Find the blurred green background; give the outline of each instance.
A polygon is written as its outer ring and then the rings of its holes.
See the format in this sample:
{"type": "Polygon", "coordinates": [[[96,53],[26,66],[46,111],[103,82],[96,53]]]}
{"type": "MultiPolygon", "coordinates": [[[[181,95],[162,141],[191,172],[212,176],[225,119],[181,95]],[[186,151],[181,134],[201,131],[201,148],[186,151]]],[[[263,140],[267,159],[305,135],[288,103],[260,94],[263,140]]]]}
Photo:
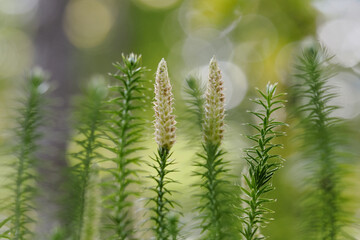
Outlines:
{"type": "MultiPolygon", "coordinates": [[[[232,159],[235,174],[240,175],[244,163],[242,149],[247,145],[242,134],[248,130],[241,123],[252,121],[245,111],[253,106],[246,100],[254,95],[254,87],[264,88],[267,82],[280,82],[281,91],[288,91],[295,57],[302,49],[318,40],[335,56],[332,61],[340,65],[340,73],[329,81],[339,94],[334,103],[341,106],[334,114],[344,119],[346,125],[352,129],[346,137],[350,139],[347,151],[353,156],[350,160],[354,170],[349,179],[354,183],[348,191],[354,199],[358,192],[360,176],[358,157],[359,153],[360,93],[360,1],[356,0],[290,0],[80,0],[0,0],[0,129],[12,128],[11,116],[14,102],[28,70],[34,66],[40,66],[48,72],[53,86],[53,109],[56,114],[43,144],[51,147],[51,153],[46,153],[47,162],[41,164],[43,194],[39,199],[43,204],[39,216],[39,231],[44,233],[58,224],[56,214],[59,209],[56,199],[64,181],[61,172],[68,164],[65,152],[68,147],[67,140],[72,136],[71,123],[72,98],[81,92],[82,86],[95,74],[105,75],[115,71],[110,63],[121,60],[121,53],[137,53],[143,55],[143,64],[152,70],[145,76],[152,81],[158,61],[163,57],[167,60],[176,98],[177,115],[181,118],[185,110],[182,104],[184,80],[189,73],[206,79],[208,62],[214,54],[219,61],[224,75],[228,113],[228,131],[226,145],[232,159]]],[[[281,153],[287,160],[274,181],[276,188],[274,194],[278,200],[272,207],[276,210],[275,219],[265,230],[275,240],[300,239],[298,202],[302,173],[298,170],[301,163],[298,159],[299,152],[294,140],[296,133],[292,125],[284,141],[285,147],[281,153]]],[[[190,181],[187,177],[192,171],[191,164],[193,152],[181,153],[187,145],[181,121],[179,120],[179,138],[175,153],[181,170],[176,179],[184,183],[178,190],[188,192],[179,196],[187,211],[191,208],[190,181]]],[[[297,121],[290,119],[288,113],[282,112],[278,117],[289,123],[297,121]]],[[[151,124],[149,124],[149,155],[156,147],[151,141],[151,124]]],[[[8,140],[7,131],[1,131],[0,143],[5,144],[8,140]]],[[[350,208],[355,215],[360,216],[360,209],[356,206],[350,208]]],[[[150,107],[146,113],[151,122],[152,112],[150,107]]],[[[184,222],[192,217],[185,214],[184,222]]],[[[149,104],[153,95],[149,92],[149,104]]],[[[153,87],[150,81],[148,87],[153,87]]]]}

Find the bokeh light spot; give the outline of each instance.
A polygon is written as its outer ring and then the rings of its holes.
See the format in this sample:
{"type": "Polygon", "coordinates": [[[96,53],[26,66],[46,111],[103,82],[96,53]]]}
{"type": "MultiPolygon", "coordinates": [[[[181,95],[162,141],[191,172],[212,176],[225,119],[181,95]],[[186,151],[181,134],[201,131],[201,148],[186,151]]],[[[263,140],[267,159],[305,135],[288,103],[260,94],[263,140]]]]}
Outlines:
{"type": "Polygon", "coordinates": [[[238,25],[234,29],[231,34],[233,38],[237,39],[238,43],[235,47],[234,51],[234,55],[235,61],[248,62],[255,62],[262,61],[269,57],[276,49],[278,42],[278,33],[276,28],[272,22],[267,18],[263,16],[259,15],[249,14],[251,15],[246,15],[240,20],[238,25]]]}
{"type": "Polygon", "coordinates": [[[360,114],[360,81],[359,77],[347,72],[342,72],[330,79],[329,80],[329,85],[334,86],[333,91],[338,96],[331,100],[329,104],[339,106],[340,108],[335,110],[332,115],[338,117],[346,119],[350,119],[355,117],[360,114]]]}
{"type": "Polygon", "coordinates": [[[360,62],[360,21],[353,20],[347,19],[340,19],[327,22],[323,26],[319,28],[318,33],[319,39],[328,49],[335,57],[338,63],[346,67],[352,67],[360,62]]]}
{"type": "Polygon", "coordinates": [[[4,78],[16,76],[24,73],[21,69],[26,69],[30,64],[33,54],[33,47],[29,38],[26,34],[20,31],[13,29],[2,29],[0,32],[0,77],[4,77],[4,78]]]}
{"type": "Polygon", "coordinates": [[[335,18],[342,18],[346,16],[346,18],[359,19],[360,19],[360,14],[359,16],[360,8],[360,1],[356,0],[340,0],[342,1],[334,0],[318,0],[313,2],[313,4],[317,10],[318,10],[322,13],[328,18],[334,19],[335,18]]]}
{"type": "Polygon", "coordinates": [[[22,14],[30,11],[34,9],[37,5],[38,4],[38,0],[0,0],[0,11],[6,14],[22,14]]]}
{"type": "Polygon", "coordinates": [[[75,46],[79,48],[92,48],[97,46],[105,40],[109,33],[113,24],[113,18],[110,11],[105,4],[100,1],[94,0],[72,0],[68,5],[66,10],[65,21],[64,25],[65,31],[70,42],[75,46]]]}
{"type": "Polygon", "coordinates": [[[220,32],[215,29],[207,28],[205,29],[198,29],[197,37],[189,36],[184,40],[182,52],[183,58],[187,66],[192,68],[199,65],[206,64],[213,55],[215,55],[221,59],[228,59],[231,57],[233,49],[233,45],[231,41],[226,37],[220,37],[220,32]]]}
{"type": "Polygon", "coordinates": [[[180,9],[179,14],[179,19],[180,23],[184,30],[187,34],[191,34],[201,28],[218,28],[222,24],[226,23],[236,15],[236,11],[233,10],[238,1],[236,0],[194,0],[190,1],[185,1],[180,9]]]}

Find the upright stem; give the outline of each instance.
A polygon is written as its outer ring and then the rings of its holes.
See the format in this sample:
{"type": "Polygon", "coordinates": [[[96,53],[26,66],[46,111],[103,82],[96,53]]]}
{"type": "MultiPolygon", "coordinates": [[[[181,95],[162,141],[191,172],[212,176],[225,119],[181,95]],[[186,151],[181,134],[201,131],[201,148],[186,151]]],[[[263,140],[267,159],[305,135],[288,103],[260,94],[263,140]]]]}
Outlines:
{"type": "Polygon", "coordinates": [[[274,174],[281,166],[280,161],[275,160],[281,158],[277,155],[270,154],[272,149],[282,145],[274,144],[271,141],[276,137],[283,135],[284,134],[273,129],[277,127],[286,125],[284,123],[275,121],[270,114],[283,107],[283,100],[278,100],[277,98],[285,94],[275,94],[277,85],[268,84],[264,93],[259,90],[258,91],[262,98],[253,100],[258,105],[262,108],[254,112],[250,112],[261,121],[256,125],[250,124],[257,132],[253,135],[247,137],[256,144],[246,150],[246,159],[249,165],[248,174],[244,175],[244,177],[247,185],[242,188],[244,197],[242,200],[244,203],[243,229],[240,231],[246,240],[253,240],[264,239],[261,233],[261,227],[264,227],[268,220],[265,216],[266,214],[271,213],[271,210],[264,207],[263,204],[274,201],[271,199],[265,198],[265,194],[273,190],[273,188],[270,182],[274,174]]]}
{"type": "Polygon", "coordinates": [[[37,173],[35,167],[36,160],[35,156],[38,146],[38,141],[40,139],[39,127],[43,120],[42,113],[42,105],[45,100],[44,95],[46,91],[40,91],[42,84],[44,84],[44,76],[41,70],[34,70],[30,76],[27,90],[22,107],[18,110],[19,114],[17,121],[18,127],[15,133],[18,141],[16,148],[14,149],[16,159],[14,165],[15,173],[7,177],[15,181],[9,186],[13,193],[11,196],[13,199],[9,207],[11,211],[11,216],[4,222],[0,222],[0,225],[4,225],[8,221],[12,222],[8,229],[2,236],[9,239],[22,240],[32,237],[33,232],[31,228],[31,225],[34,221],[31,214],[34,209],[33,203],[35,194],[35,185],[37,173]]]}
{"type": "Polygon", "coordinates": [[[217,158],[218,147],[209,142],[205,145],[206,157],[206,165],[207,171],[206,175],[207,181],[206,180],[207,185],[206,188],[208,189],[209,199],[209,210],[211,226],[210,233],[210,240],[221,240],[221,236],[223,235],[221,231],[220,222],[221,221],[220,216],[219,207],[220,209],[219,202],[219,188],[218,172],[217,165],[218,167],[217,158]]]}
{"type": "MultiPolygon", "coordinates": [[[[83,173],[82,179],[82,183],[80,197],[80,207],[81,205],[79,218],[80,220],[80,225],[78,229],[77,235],[79,239],[81,239],[82,231],[83,230],[85,221],[84,220],[84,215],[87,198],[86,200],[86,193],[88,186],[89,181],[90,169],[91,159],[93,158],[94,152],[95,146],[94,148],[95,140],[95,121],[91,124],[91,128],[86,147],[86,149],[83,173]]],[[[98,113],[97,108],[94,114],[98,113]]]]}
{"type": "Polygon", "coordinates": [[[156,230],[156,240],[164,240],[168,239],[166,219],[166,215],[168,214],[167,202],[165,198],[166,191],[165,188],[166,181],[165,178],[168,172],[166,168],[168,164],[167,165],[167,160],[169,156],[169,149],[161,147],[158,150],[158,166],[157,170],[158,174],[157,179],[157,188],[156,213],[156,223],[157,221],[156,230]]]}
{"type": "Polygon", "coordinates": [[[118,203],[121,203],[116,205],[115,214],[117,221],[116,233],[120,240],[125,240],[131,234],[132,230],[127,228],[131,227],[130,226],[130,222],[126,223],[127,219],[129,219],[129,212],[124,208],[124,204],[128,195],[126,192],[126,188],[129,187],[127,183],[129,175],[127,171],[128,165],[129,163],[126,158],[126,147],[128,144],[128,140],[127,133],[129,129],[130,119],[130,108],[133,95],[131,88],[132,83],[133,79],[132,78],[134,75],[132,67],[129,67],[128,71],[125,77],[123,88],[119,94],[123,96],[122,108],[119,112],[119,120],[120,134],[119,138],[120,142],[118,146],[117,169],[119,181],[117,185],[117,195],[118,203]]]}
{"type": "Polygon", "coordinates": [[[315,201],[311,202],[311,211],[308,217],[311,229],[315,229],[315,237],[324,240],[336,240],[340,234],[341,223],[338,216],[344,210],[340,208],[339,199],[340,192],[339,185],[340,178],[336,159],[334,140],[332,134],[333,121],[338,119],[328,116],[334,110],[334,106],[328,104],[333,97],[328,91],[326,84],[329,77],[328,66],[325,67],[323,57],[320,51],[316,49],[307,49],[304,53],[299,66],[300,74],[297,75],[303,81],[302,86],[304,88],[303,97],[307,102],[303,106],[306,116],[303,120],[306,120],[305,131],[310,138],[305,140],[304,146],[309,146],[308,150],[314,158],[312,164],[316,163],[316,171],[312,177],[316,181],[314,187],[316,189],[311,195],[315,201]],[[313,213],[317,212],[318,216],[313,213]],[[316,223],[316,228],[313,227],[316,223]]]}
{"type": "Polygon", "coordinates": [[[25,153],[24,154],[24,149],[22,149],[20,155],[20,159],[19,164],[17,167],[16,183],[15,198],[15,207],[14,234],[15,240],[18,240],[23,239],[22,228],[24,227],[22,211],[23,207],[23,200],[21,196],[24,187],[22,182],[23,182],[24,165],[24,161],[26,161],[27,157],[25,153]]]}

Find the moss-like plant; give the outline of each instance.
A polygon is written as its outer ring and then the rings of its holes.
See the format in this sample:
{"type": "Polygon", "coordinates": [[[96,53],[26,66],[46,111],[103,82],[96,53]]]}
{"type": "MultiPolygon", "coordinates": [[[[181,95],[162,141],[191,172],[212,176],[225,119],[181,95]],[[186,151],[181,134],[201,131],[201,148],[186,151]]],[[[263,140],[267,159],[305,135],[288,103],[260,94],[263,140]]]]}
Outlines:
{"type": "MultiPolygon", "coordinates": [[[[226,160],[232,155],[225,151],[224,136],[226,112],[225,107],[224,83],[216,57],[210,60],[208,81],[204,88],[194,76],[186,79],[186,96],[187,112],[181,115],[191,128],[186,134],[191,137],[191,147],[196,146],[197,159],[193,163],[196,182],[191,183],[194,213],[184,213],[175,198],[172,184],[177,182],[171,178],[176,171],[172,155],[176,138],[174,99],[166,61],[162,59],[157,68],[154,87],[155,97],[153,102],[155,139],[157,148],[149,164],[153,174],[149,177],[152,184],[146,206],[148,211],[140,220],[134,218],[138,209],[133,204],[139,197],[143,183],[140,178],[146,165],[142,156],[146,139],[143,111],[150,107],[146,104],[144,74],[145,69],[141,63],[141,55],[130,54],[122,57],[122,62],[114,64],[117,72],[111,75],[115,83],[107,87],[102,80],[91,82],[83,96],[76,112],[78,116],[75,127],[74,152],[70,154],[71,166],[66,177],[71,186],[65,196],[67,203],[61,212],[67,219],[43,236],[44,228],[35,234],[36,208],[34,203],[37,187],[37,155],[41,138],[40,129],[43,122],[44,104],[48,101],[46,94],[48,87],[43,73],[35,71],[28,77],[28,84],[18,111],[14,156],[7,161],[9,170],[6,181],[9,195],[3,202],[0,225],[0,239],[27,240],[38,238],[61,240],[135,240],[144,229],[138,226],[149,216],[146,227],[152,230],[145,238],[159,240],[197,239],[216,240],[259,240],[266,239],[263,228],[272,220],[271,203],[275,202],[272,180],[284,161],[277,153],[282,145],[279,138],[286,124],[276,119],[275,114],[284,107],[283,93],[277,93],[277,84],[268,84],[265,91],[258,90],[258,98],[253,100],[257,110],[250,111],[255,123],[249,125],[254,134],[248,136],[251,146],[245,150],[245,165],[241,188],[231,183],[236,177],[230,174],[232,163],[226,160]],[[191,222],[185,222],[183,216],[194,216],[191,222]]],[[[307,176],[299,192],[304,193],[303,208],[304,239],[311,240],[356,239],[345,232],[351,219],[344,208],[350,208],[344,196],[345,178],[350,177],[343,172],[342,166],[346,165],[338,151],[343,147],[337,127],[343,122],[331,115],[337,107],[329,103],[334,99],[333,88],[326,82],[332,75],[332,67],[322,50],[312,48],[305,50],[299,60],[296,76],[298,82],[293,91],[295,103],[303,137],[302,162],[306,169],[295,169],[307,176]]]]}
{"type": "Polygon", "coordinates": [[[177,234],[176,227],[172,223],[168,221],[168,216],[170,212],[170,208],[174,207],[175,202],[169,198],[171,191],[168,187],[169,184],[174,182],[168,175],[175,170],[169,169],[173,162],[171,159],[171,149],[175,142],[175,117],[173,114],[173,101],[172,88],[168,74],[167,64],[163,58],[159,64],[156,74],[155,83],[155,99],[154,103],[155,119],[154,123],[155,133],[155,140],[158,146],[157,154],[152,158],[155,163],[151,165],[156,170],[156,175],[150,177],[156,182],[156,186],[152,190],[156,193],[154,197],[150,199],[154,205],[151,209],[153,215],[151,218],[154,225],[153,230],[155,234],[155,239],[160,240],[174,239],[174,234],[177,234]]]}
{"type": "Polygon", "coordinates": [[[86,196],[85,194],[86,203],[83,210],[83,217],[81,230],[80,235],[80,240],[97,240],[101,239],[100,236],[100,226],[101,220],[100,222],[101,214],[101,193],[100,188],[99,169],[95,162],[90,167],[87,186],[86,189],[86,196]]]}
{"type": "MultiPolygon", "coordinates": [[[[308,172],[304,191],[304,211],[305,239],[311,239],[332,240],[339,239],[344,236],[342,229],[348,222],[347,215],[343,207],[347,201],[341,196],[344,189],[342,184],[343,172],[340,166],[342,161],[337,152],[341,146],[340,135],[337,129],[340,119],[332,116],[332,112],[339,107],[330,104],[330,101],[336,96],[327,81],[334,73],[334,66],[329,63],[329,58],[324,49],[310,48],[305,50],[299,60],[297,67],[298,73],[296,74],[297,82],[295,92],[299,98],[299,104],[297,108],[301,119],[301,125],[303,129],[303,157],[307,166],[306,171],[308,172]]],[[[352,239],[348,235],[345,239],[352,239]]]]}
{"type": "Polygon", "coordinates": [[[76,142],[79,148],[78,152],[72,154],[72,157],[77,161],[72,170],[77,178],[77,182],[78,202],[76,208],[75,219],[73,219],[73,239],[84,239],[93,240],[98,239],[99,226],[95,224],[99,221],[100,215],[99,206],[96,206],[96,204],[100,205],[100,201],[95,200],[101,196],[98,194],[91,194],[97,191],[96,188],[99,188],[94,181],[96,173],[92,166],[101,159],[103,159],[99,154],[99,149],[101,146],[100,135],[104,121],[104,116],[103,112],[104,102],[107,93],[107,89],[101,78],[95,78],[90,83],[79,107],[78,114],[78,121],[79,121],[77,129],[79,136],[76,142]],[[89,234],[90,228],[92,233],[93,234],[89,234]]]}
{"type": "MultiPolygon", "coordinates": [[[[227,162],[223,158],[224,152],[221,146],[224,128],[225,106],[225,102],[223,90],[223,83],[220,70],[216,59],[212,57],[209,67],[209,77],[205,93],[204,110],[197,110],[198,118],[202,119],[203,145],[203,153],[198,155],[202,159],[195,164],[201,169],[194,173],[201,177],[201,183],[195,186],[200,186],[201,192],[196,196],[200,197],[200,205],[198,209],[202,218],[201,223],[202,232],[206,233],[206,239],[217,240],[223,239],[227,234],[224,229],[224,221],[227,214],[225,209],[226,203],[223,202],[225,194],[224,188],[227,182],[225,178],[227,171],[227,162]],[[202,112],[204,113],[202,117],[202,112]]],[[[196,105],[202,104],[202,101],[196,97],[196,105]]]]}
{"type": "Polygon", "coordinates": [[[169,239],[172,240],[182,239],[181,237],[180,239],[180,234],[179,219],[179,215],[177,214],[169,214],[165,217],[167,217],[166,222],[167,220],[167,226],[169,239]]]}
{"type": "Polygon", "coordinates": [[[284,94],[276,94],[277,84],[268,84],[265,92],[258,90],[260,97],[252,101],[261,108],[258,110],[249,112],[258,119],[259,123],[249,125],[255,130],[255,134],[247,137],[255,144],[246,150],[246,159],[248,163],[248,173],[243,176],[246,184],[242,189],[244,196],[242,200],[244,204],[243,207],[243,227],[241,232],[245,240],[253,240],[266,239],[261,233],[261,228],[265,226],[270,219],[266,215],[273,212],[266,205],[275,200],[266,197],[265,194],[273,190],[274,188],[271,183],[274,174],[281,166],[281,157],[271,152],[282,145],[273,142],[276,137],[284,135],[277,128],[286,125],[282,122],[277,121],[273,117],[273,113],[283,107],[284,100],[280,99],[284,94]]]}
{"type": "Polygon", "coordinates": [[[2,239],[20,240],[33,239],[33,228],[32,224],[35,221],[33,217],[34,203],[34,198],[36,191],[36,180],[38,176],[36,169],[37,160],[36,153],[39,147],[38,142],[41,136],[39,129],[43,123],[44,104],[46,101],[46,93],[49,87],[46,81],[44,73],[39,69],[35,69],[27,79],[27,84],[21,102],[22,106],[18,109],[17,126],[15,130],[16,141],[16,145],[14,149],[15,162],[8,163],[12,170],[8,177],[12,182],[8,186],[11,194],[6,209],[10,211],[10,216],[0,223],[0,227],[5,226],[8,228],[1,235],[2,239]]]}
{"type": "Polygon", "coordinates": [[[137,177],[140,170],[133,167],[139,165],[142,161],[137,152],[144,149],[139,145],[144,130],[141,116],[137,111],[143,107],[144,94],[143,96],[143,75],[145,68],[141,66],[141,57],[132,53],[127,56],[123,56],[123,62],[114,64],[118,71],[117,73],[110,75],[117,80],[117,84],[110,87],[110,95],[111,99],[108,102],[108,112],[105,135],[107,140],[112,144],[103,146],[110,151],[114,156],[108,160],[115,166],[107,169],[111,177],[105,184],[108,188],[110,192],[106,197],[107,206],[109,210],[108,218],[112,221],[107,227],[113,230],[110,239],[129,239],[133,238],[134,231],[133,226],[132,211],[131,207],[133,203],[131,197],[137,194],[132,185],[140,183],[137,177]]]}
{"type": "Polygon", "coordinates": [[[187,96],[186,97],[185,101],[187,105],[188,105],[187,110],[190,114],[188,115],[190,115],[187,119],[191,121],[191,126],[195,125],[202,133],[203,122],[204,116],[204,108],[205,98],[204,100],[205,89],[201,86],[200,81],[201,80],[195,77],[191,76],[186,79],[186,83],[185,92],[187,96]]]}

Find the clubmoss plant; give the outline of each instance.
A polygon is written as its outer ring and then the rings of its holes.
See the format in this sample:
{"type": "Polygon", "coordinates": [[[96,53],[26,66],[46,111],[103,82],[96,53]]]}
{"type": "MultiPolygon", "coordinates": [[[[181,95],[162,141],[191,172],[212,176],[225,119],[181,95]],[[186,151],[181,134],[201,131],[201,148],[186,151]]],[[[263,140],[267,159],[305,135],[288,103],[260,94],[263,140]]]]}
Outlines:
{"type": "MultiPolygon", "coordinates": [[[[33,202],[36,195],[38,177],[46,178],[52,172],[44,172],[44,177],[37,173],[37,157],[41,151],[41,126],[44,122],[48,87],[44,73],[36,70],[30,74],[18,113],[15,135],[16,139],[12,157],[1,157],[7,164],[5,199],[1,195],[0,239],[21,240],[41,239],[64,240],[136,240],[144,232],[142,239],[169,240],[189,239],[218,240],[258,240],[267,239],[264,229],[271,220],[274,187],[271,182],[284,161],[279,154],[282,132],[287,125],[276,118],[276,113],[284,108],[284,93],[277,93],[277,84],[268,84],[263,92],[258,89],[258,98],[253,100],[257,110],[250,111],[249,117],[254,117],[254,123],[248,125],[254,134],[247,137],[252,145],[245,150],[245,165],[240,188],[231,182],[237,177],[230,174],[232,164],[226,160],[232,156],[225,151],[224,137],[226,112],[225,107],[224,84],[218,63],[214,56],[210,61],[208,81],[204,89],[196,77],[186,79],[186,95],[187,113],[183,119],[189,123],[191,144],[184,153],[188,154],[191,149],[198,155],[190,166],[184,166],[183,172],[194,166],[191,188],[195,193],[191,197],[196,211],[189,213],[181,208],[174,196],[173,183],[178,183],[171,178],[176,171],[172,155],[177,135],[173,94],[166,61],[162,59],[158,66],[155,77],[153,109],[154,113],[154,144],[156,148],[149,164],[153,173],[149,178],[152,184],[147,200],[148,212],[136,219],[139,210],[145,210],[135,204],[139,200],[143,183],[141,179],[146,165],[142,156],[146,143],[144,111],[151,106],[146,104],[144,74],[146,70],[141,63],[141,55],[130,54],[122,57],[122,62],[113,64],[118,72],[111,75],[115,83],[107,87],[100,77],[90,83],[76,108],[77,123],[75,127],[74,150],[69,156],[71,165],[66,172],[64,190],[66,202],[59,213],[64,216],[55,227],[45,234],[42,225],[36,228],[36,209],[41,209],[33,202]],[[188,222],[183,222],[183,216],[195,216],[188,222]],[[146,226],[140,226],[148,215],[146,226]]],[[[300,166],[295,170],[305,175],[303,185],[293,188],[304,196],[300,220],[305,225],[303,239],[310,240],[328,240],[357,239],[349,235],[356,227],[352,218],[348,213],[353,207],[345,197],[350,191],[347,180],[354,176],[348,169],[354,165],[349,166],[338,152],[346,148],[339,132],[345,123],[332,115],[337,107],[330,104],[334,99],[333,87],[329,86],[327,80],[333,75],[333,67],[323,49],[309,48],[299,59],[296,76],[297,83],[293,90],[293,99],[298,111],[295,119],[300,121],[303,144],[300,166]]],[[[270,230],[269,238],[293,239],[279,231],[270,230]]],[[[43,220],[52,225],[53,213],[43,220]]],[[[288,192],[283,192],[285,197],[295,200],[288,192]]]]}
{"type": "Polygon", "coordinates": [[[93,163],[90,167],[87,186],[85,198],[86,202],[84,209],[81,231],[80,240],[100,240],[100,230],[99,225],[100,227],[101,209],[101,193],[100,188],[99,169],[96,163],[93,163]]]}
{"type": "Polygon", "coordinates": [[[151,166],[156,170],[156,175],[151,177],[156,182],[156,186],[152,189],[156,195],[151,200],[155,206],[151,208],[153,215],[151,219],[153,220],[154,226],[153,230],[155,234],[155,239],[160,240],[165,240],[170,239],[171,231],[173,236],[177,232],[174,228],[173,224],[169,224],[168,217],[171,208],[174,207],[175,202],[168,197],[170,196],[172,191],[168,188],[169,183],[175,182],[167,175],[174,171],[174,170],[168,168],[173,164],[173,160],[171,160],[171,153],[170,151],[176,140],[175,129],[176,122],[173,113],[173,101],[172,88],[168,74],[168,71],[166,62],[163,58],[159,64],[156,74],[154,87],[155,95],[154,105],[155,117],[154,125],[155,129],[155,140],[158,146],[158,150],[153,159],[155,163],[151,166]]]}
{"type": "Polygon", "coordinates": [[[114,231],[109,239],[132,239],[134,234],[132,214],[132,197],[138,193],[134,189],[134,185],[139,183],[138,173],[142,170],[133,168],[142,163],[142,160],[137,153],[144,149],[140,145],[143,129],[143,121],[138,111],[143,107],[143,103],[144,97],[142,91],[144,90],[143,85],[144,80],[143,75],[146,69],[141,66],[141,56],[133,54],[126,56],[123,55],[123,62],[114,64],[118,71],[117,73],[110,75],[118,81],[118,84],[110,87],[110,92],[112,99],[108,101],[108,112],[109,114],[106,126],[108,131],[105,131],[106,139],[112,144],[103,146],[115,156],[109,159],[114,167],[107,169],[112,177],[106,182],[106,187],[111,191],[106,198],[108,208],[110,212],[108,216],[112,223],[108,227],[114,231]]]}
{"type": "Polygon", "coordinates": [[[77,179],[78,202],[74,221],[73,240],[80,240],[85,239],[92,240],[99,239],[96,232],[99,232],[99,225],[93,224],[98,222],[100,217],[100,213],[99,209],[100,201],[98,200],[100,193],[94,194],[100,190],[95,189],[100,187],[96,185],[96,174],[93,166],[99,161],[103,159],[99,154],[98,150],[101,146],[101,137],[100,133],[104,122],[104,117],[103,113],[104,101],[107,94],[107,89],[102,78],[93,78],[89,85],[79,108],[78,117],[79,124],[77,130],[81,138],[75,141],[79,147],[79,151],[71,155],[77,162],[72,169],[77,179]]]}
{"type": "Polygon", "coordinates": [[[204,115],[204,110],[205,98],[204,100],[205,89],[199,84],[200,80],[195,77],[191,76],[186,79],[186,85],[185,92],[187,96],[188,97],[184,100],[188,106],[187,110],[188,110],[191,115],[187,118],[192,122],[192,126],[195,119],[196,127],[202,131],[204,115]]]}
{"type": "Polygon", "coordinates": [[[35,69],[28,78],[27,86],[21,101],[22,106],[18,109],[17,126],[15,133],[17,144],[14,149],[15,161],[9,164],[13,170],[8,177],[13,182],[7,186],[11,194],[6,209],[10,211],[10,216],[0,223],[0,227],[5,226],[8,228],[0,236],[3,239],[20,240],[33,239],[33,224],[35,220],[33,218],[34,202],[34,197],[36,193],[36,180],[38,176],[36,169],[37,160],[36,153],[39,147],[38,142],[41,137],[39,128],[43,123],[44,104],[46,101],[46,94],[49,87],[47,83],[45,74],[39,69],[35,69]]]}
{"type": "Polygon", "coordinates": [[[172,240],[183,239],[181,238],[180,237],[179,219],[179,215],[177,214],[168,214],[167,217],[167,224],[169,239],[172,240]]]}
{"type": "Polygon", "coordinates": [[[209,70],[209,77],[205,93],[204,112],[202,124],[203,137],[203,154],[198,154],[201,159],[195,165],[201,169],[194,173],[202,178],[200,186],[202,193],[198,194],[201,202],[198,208],[202,219],[201,227],[202,231],[206,233],[206,239],[216,240],[225,239],[226,235],[223,224],[226,217],[226,212],[224,208],[225,203],[223,202],[225,193],[223,188],[227,182],[224,177],[226,176],[228,163],[224,161],[223,156],[225,152],[222,150],[221,145],[223,137],[225,112],[225,100],[223,90],[223,82],[219,66],[214,56],[210,61],[209,70]]]}
{"type": "Polygon", "coordinates": [[[249,124],[257,133],[247,137],[256,144],[246,150],[246,160],[248,163],[248,174],[244,175],[245,185],[242,189],[244,196],[242,200],[244,204],[243,207],[243,226],[241,233],[246,240],[253,240],[266,239],[261,233],[261,228],[265,226],[270,220],[266,215],[273,212],[264,205],[274,201],[275,200],[263,196],[274,189],[271,183],[274,174],[281,166],[281,156],[270,153],[275,149],[283,145],[272,143],[275,138],[283,135],[283,132],[279,132],[277,128],[285,125],[285,123],[277,121],[272,116],[274,112],[282,108],[284,102],[281,98],[284,94],[276,94],[277,84],[268,84],[265,92],[258,90],[260,97],[252,101],[260,107],[260,110],[250,112],[259,120],[259,124],[249,124]]]}
{"type": "MultiPolygon", "coordinates": [[[[347,215],[343,207],[346,202],[342,195],[344,188],[342,182],[343,176],[343,172],[340,166],[341,160],[337,152],[341,146],[341,142],[339,138],[340,134],[337,129],[340,119],[331,115],[338,107],[330,104],[330,102],[336,95],[326,81],[335,74],[334,66],[329,63],[329,58],[324,49],[310,48],[305,50],[299,60],[297,67],[298,72],[296,76],[298,83],[295,87],[296,93],[300,98],[298,109],[301,117],[301,125],[304,132],[303,137],[304,157],[307,164],[308,180],[307,178],[305,188],[304,209],[305,235],[306,239],[336,240],[344,237],[342,229],[348,222],[347,215]]],[[[345,239],[352,239],[348,235],[345,239]]]]}

